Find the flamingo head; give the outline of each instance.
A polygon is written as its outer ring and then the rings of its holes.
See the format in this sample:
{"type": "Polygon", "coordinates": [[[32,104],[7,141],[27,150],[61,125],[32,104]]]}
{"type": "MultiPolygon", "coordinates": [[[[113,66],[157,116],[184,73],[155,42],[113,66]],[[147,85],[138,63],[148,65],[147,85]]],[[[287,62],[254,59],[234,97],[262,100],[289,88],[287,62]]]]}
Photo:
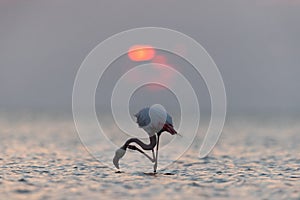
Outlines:
{"type": "Polygon", "coordinates": [[[116,150],[115,155],[113,159],[113,163],[118,170],[119,168],[119,160],[125,155],[126,151],[126,150],[122,148],[118,148],[120,149],[116,150]]]}

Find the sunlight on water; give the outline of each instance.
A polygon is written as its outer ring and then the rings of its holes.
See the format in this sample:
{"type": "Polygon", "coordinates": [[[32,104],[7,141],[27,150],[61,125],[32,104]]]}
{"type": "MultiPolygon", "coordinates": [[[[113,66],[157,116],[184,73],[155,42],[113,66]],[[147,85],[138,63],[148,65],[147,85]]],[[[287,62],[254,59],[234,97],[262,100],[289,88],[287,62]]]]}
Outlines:
{"type": "MultiPolygon", "coordinates": [[[[280,124],[272,122],[264,123],[257,121],[243,121],[239,119],[233,119],[227,122],[220,140],[210,156],[204,159],[197,159],[200,144],[194,144],[192,148],[166,169],[160,170],[158,174],[152,174],[152,164],[136,152],[128,152],[121,162],[123,172],[117,173],[111,168],[98,161],[87,152],[79,140],[71,118],[55,118],[47,117],[21,120],[13,117],[9,119],[2,117],[0,123],[0,189],[1,199],[75,199],[90,198],[112,199],[116,198],[149,199],[161,199],[165,198],[180,199],[197,199],[201,198],[222,199],[300,199],[300,189],[300,126],[296,120],[285,124],[280,124]]],[[[93,143],[99,149],[99,155],[105,154],[106,150],[111,148],[109,144],[93,143]]],[[[161,152],[160,161],[162,165],[169,159],[167,155],[161,152]]],[[[111,128],[112,136],[117,134],[117,129],[111,128]]],[[[174,151],[184,147],[177,143],[174,151]]],[[[120,143],[124,142],[125,135],[120,143]]]]}

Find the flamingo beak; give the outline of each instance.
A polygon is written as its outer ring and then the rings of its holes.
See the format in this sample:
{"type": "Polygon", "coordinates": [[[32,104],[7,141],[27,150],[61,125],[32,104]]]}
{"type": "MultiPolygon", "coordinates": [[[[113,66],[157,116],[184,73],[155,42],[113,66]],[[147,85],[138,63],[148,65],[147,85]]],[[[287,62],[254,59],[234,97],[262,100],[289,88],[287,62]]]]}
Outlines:
{"type": "Polygon", "coordinates": [[[126,150],[125,150],[121,148],[119,149],[115,152],[115,155],[113,159],[113,163],[118,170],[119,168],[119,161],[125,154],[126,150]]]}

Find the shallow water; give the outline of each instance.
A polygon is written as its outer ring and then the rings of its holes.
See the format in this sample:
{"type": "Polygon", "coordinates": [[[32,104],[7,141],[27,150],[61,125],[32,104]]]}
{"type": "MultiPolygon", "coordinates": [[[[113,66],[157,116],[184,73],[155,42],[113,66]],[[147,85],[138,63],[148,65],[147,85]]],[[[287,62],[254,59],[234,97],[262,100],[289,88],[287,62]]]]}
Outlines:
{"type": "MultiPolygon", "coordinates": [[[[242,199],[300,199],[300,125],[293,123],[283,126],[273,123],[266,124],[244,123],[227,123],[222,136],[212,153],[205,159],[197,159],[198,149],[192,148],[173,164],[166,169],[160,169],[157,174],[152,174],[152,163],[140,156],[133,156],[134,160],[124,158],[122,171],[118,173],[94,159],[85,149],[80,142],[71,120],[45,120],[36,119],[13,122],[9,120],[1,120],[0,147],[0,199],[109,199],[113,198],[126,199],[171,199],[242,199]]],[[[138,153],[130,153],[134,155],[138,153]]]]}

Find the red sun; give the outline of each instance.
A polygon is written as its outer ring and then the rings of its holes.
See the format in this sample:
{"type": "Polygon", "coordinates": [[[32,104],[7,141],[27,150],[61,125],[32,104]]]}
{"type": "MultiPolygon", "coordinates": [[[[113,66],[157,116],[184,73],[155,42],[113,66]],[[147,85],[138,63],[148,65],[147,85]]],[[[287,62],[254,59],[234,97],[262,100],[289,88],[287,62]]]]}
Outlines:
{"type": "Polygon", "coordinates": [[[152,59],[155,55],[155,49],[152,47],[148,45],[133,45],[128,51],[128,56],[130,59],[130,60],[138,62],[141,61],[147,61],[152,59]]]}

